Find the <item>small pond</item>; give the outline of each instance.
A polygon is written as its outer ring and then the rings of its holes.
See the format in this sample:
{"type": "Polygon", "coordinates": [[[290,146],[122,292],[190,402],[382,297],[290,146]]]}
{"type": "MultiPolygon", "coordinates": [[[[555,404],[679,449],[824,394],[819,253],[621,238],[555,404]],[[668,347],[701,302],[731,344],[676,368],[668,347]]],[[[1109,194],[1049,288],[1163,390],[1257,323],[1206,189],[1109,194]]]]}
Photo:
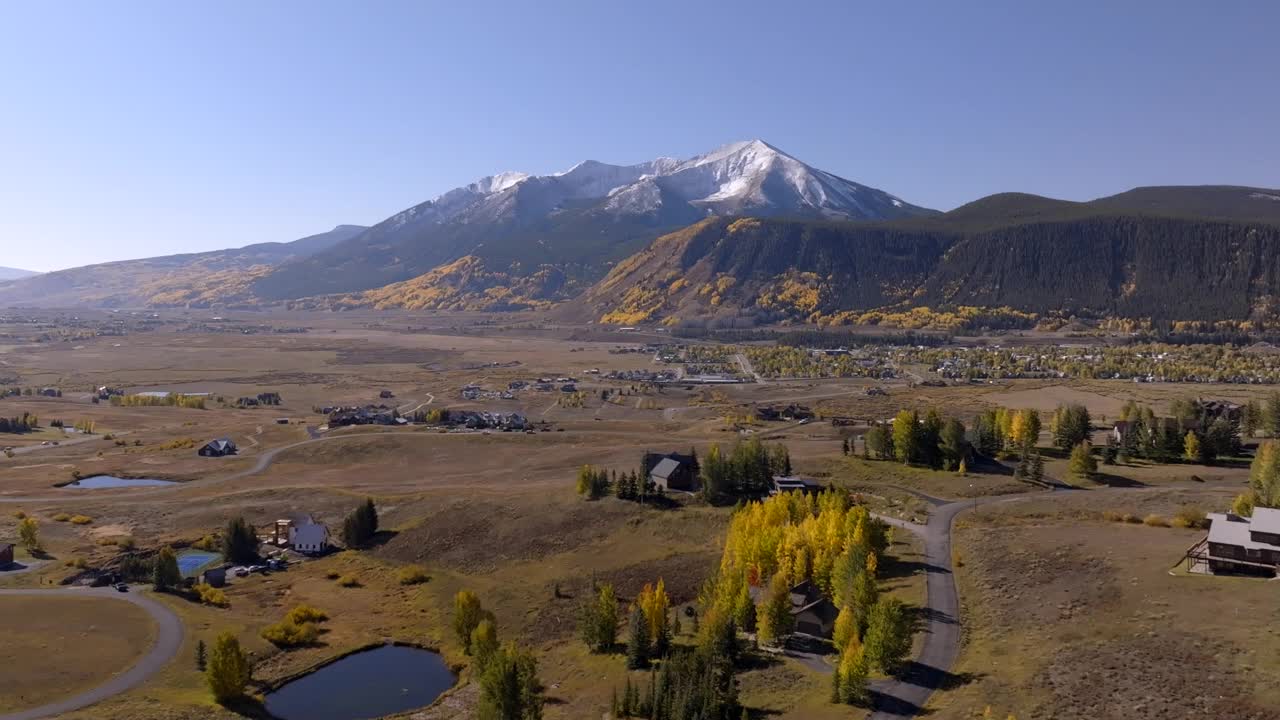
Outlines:
{"type": "Polygon", "coordinates": [[[161,486],[177,484],[173,481],[143,478],[123,478],[107,475],[100,475],[81,479],[67,484],[62,487],[86,489],[121,488],[130,487],[161,486]]]}
{"type": "Polygon", "coordinates": [[[428,705],[454,685],[456,679],[439,654],[418,648],[387,645],[350,655],[290,682],[265,696],[265,707],[270,714],[283,720],[360,720],[398,713],[428,705]]]}

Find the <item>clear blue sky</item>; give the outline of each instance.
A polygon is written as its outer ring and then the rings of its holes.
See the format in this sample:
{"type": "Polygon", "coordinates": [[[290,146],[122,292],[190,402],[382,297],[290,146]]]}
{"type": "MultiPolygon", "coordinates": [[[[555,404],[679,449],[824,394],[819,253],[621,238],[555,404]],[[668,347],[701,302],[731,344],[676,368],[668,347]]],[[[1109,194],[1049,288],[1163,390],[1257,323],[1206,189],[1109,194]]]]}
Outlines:
{"type": "Polygon", "coordinates": [[[931,207],[948,209],[992,192],[1018,190],[1083,200],[1140,185],[1225,183],[1280,187],[1280,3],[1265,0],[1070,2],[759,2],[698,0],[627,2],[393,2],[385,1],[59,2],[0,1],[0,265],[46,270],[108,260],[294,239],[342,223],[368,224],[483,175],[506,169],[539,173],[561,170],[584,158],[620,162],[696,154],[729,141],[759,137],[818,167],[931,207]]]}

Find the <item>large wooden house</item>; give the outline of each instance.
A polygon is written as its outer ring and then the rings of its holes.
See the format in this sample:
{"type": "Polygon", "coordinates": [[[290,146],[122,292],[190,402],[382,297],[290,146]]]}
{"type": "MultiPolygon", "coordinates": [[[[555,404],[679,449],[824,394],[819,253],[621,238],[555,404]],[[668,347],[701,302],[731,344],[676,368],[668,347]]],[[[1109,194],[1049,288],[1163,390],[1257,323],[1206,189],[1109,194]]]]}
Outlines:
{"type": "Polygon", "coordinates": [[[1208,516],[1211,523],[1208,536],[1191,548],[1187,554],[1188,565],[1193,568],[1206,566],[1213,572],[1239,572],[1252,574],[1275,575],[1280,564],[1280,509],[1266,508],[1255,508],[1251,518],[1229,513],[1213,513],[1208,516]]]}

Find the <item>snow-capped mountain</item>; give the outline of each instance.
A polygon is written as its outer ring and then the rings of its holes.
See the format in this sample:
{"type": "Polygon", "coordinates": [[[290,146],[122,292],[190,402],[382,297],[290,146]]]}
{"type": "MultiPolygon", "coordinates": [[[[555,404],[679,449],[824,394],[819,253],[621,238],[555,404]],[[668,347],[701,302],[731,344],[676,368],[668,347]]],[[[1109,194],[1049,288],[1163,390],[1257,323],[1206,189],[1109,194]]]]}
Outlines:
{"type": "Polygon", "coordinates": [[[704,214],[730,215],[747,214],[816,216],[837,219],[886,219],[931,213],[884,192],[816,169],[758,139],[730,144],[684,161],[664,157],[634,165],[613,165],[588,159],[559,174],[536,176],[518,172],[506,172],[484,178],[402,212],[391,219],[396,226],[427,222],[443,223],[455,220],[466,222],[525,219],[568,209],[566,203],[603,200],[600,210],[618,214],[644,214],[658,212],[665,204],[692,207],[704,214]]]}
{"type": "Polygon", "coordinates": [[[535,175],[510,171],[485,177],[403,211],[324,253],[283,265],[256,283],[255,291],[272,300],[359,291],[411,279],[464,257],[477,257],[488,270],[523,275],[546,267],[568,270],[567,277],[588,280],[604,274],[610,264],[665,232],[710,216],[752,215],[845,220],[886,220],[934,213],[881,191],[815,168],[760,140],[734,143],[686,160],[663,157],[629,166],[587,160],[555,174],[535,175]]]}

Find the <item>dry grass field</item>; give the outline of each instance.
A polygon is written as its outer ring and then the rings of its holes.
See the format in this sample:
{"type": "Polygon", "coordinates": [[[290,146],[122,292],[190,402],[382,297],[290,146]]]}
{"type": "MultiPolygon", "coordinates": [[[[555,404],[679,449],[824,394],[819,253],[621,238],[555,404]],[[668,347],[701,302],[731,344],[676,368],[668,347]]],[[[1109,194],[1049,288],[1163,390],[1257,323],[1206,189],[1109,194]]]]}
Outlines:
{"type": "Polygon", "coordinates": [[[1101,491],[1055,495],[1041,500],[986,505],[958,520],[955,547],[965,626],[965,645],[957,668],[959,688],[938,698],[936,718],[977,718],[988,705],[1000,716],[1013,712],[1020,718],[1249,718],[1260,720],[1280,717],[1280,696],[1271,680],[1280,669],[1280,639],[1270,629],[1279,618],[1275,582],[1256,579],[1189,575],[1178,564],[1187,548],[1203,535],[1203,531],[1109,522],[1100,516],[1104,510],[1170,517],[1184,504],[1219,507],[1228,497],[1218,491],[1195,488],[1132,492],[1101,491]]]}
{"type": "MultiPolygon", "coordinates": [[[[159,595],[184,621],[186,636],[178,658],[139,688],[66,717],[231,718],[212,702],[194,665],[195,643],[231,629],[253,654],[255,683],[269,684],[360,646],[393,638],[437,648],[469,678],[449,622],[453,594],[471,588],[497,616],[501,635],[535,648],[549,696],[547,719],[600,717],[627,675],[621,655],[589,655],[576,635],[577,606],[593,582],[611,582],[627,602],[647,583],[664,579],[674,603],[690,603],[717,564],[730,511],[685,498],[665,511],[611,498],[589,503],[573,494],[573,476],[583,463],[630,471],[645,451],[707,451],[750,435],[789,447],[795,470],[855,491],[877,512],[923,523],[932,508],[916,494],[978,500],[979,512],[960,517],[956,543],[966,636],[958,671],[963,681],[936,696],[936,718],[968,718],[987,704],[1020,717],[1205,717],[1223,707],[1197,694],[1192,666],[1260,711],[1280,701],[1259,678],[1275,672],[1273,636],[1254,631],[1274,619],[1273,584],[1168,574],[1194,532],[1105,523],[1099,511],[1169,512],[1190,496],[1209,510],[1220,509],[1245,481],[1245,467],[1117,465],[1086,491],[1003,504],[1002,497],[1033,491],[1005,465],[991,464],[961,475],[841,456],[841,438],[851,431],[825,422],[740,423],[758,405],[806,404],[822,414],[881,420],[908,406],[964,417],[996,404],[1050,409],[1062,402],[1086,402],[1096,416],[1113,416],[1129,398],[1163,407],[1178,396],[1258,397],[1258,388],[1025,381],[950,387],[909,387],[905,381],[799,380],[699,389],[675,385],[653,392],[586,371],[657,369],[651,354],[610,352],[668,338],[544,324],[525,316],[368,313],[229,315],[236,327],[307,328],[307,332],[229,332],[195,311],[164,314],[153,329],[112,336],[34,343],[15,325],[0,347],[0,374],[22,387],[59,386],[64,396],[0,398],[0,415],[96,422],[92,437],[52,430],[0,438],[14,455],[0,458],[0,542],[15,536],[19,510],[37,519],[46,560],[26,573],[0,576],[0,587],[49,587],[88,567],[110,566],[123,544],[186,546],[242,515],[259,527],[292,513],[308,513],[334,528],[366,496],[375,498],[385,531],[374,548],[296,564],[287,571],[233,581],[225,609],[159,595]],[[322,429],[321,406],[385,403],[406,413],[441,408],[519,412],[549,425],[535,433],[442,432],[424,427],[322,429]],[[331,615],[317,644],[282,652],[260,638],[260,631],[298,603],[312,604],[331,615]],[[93,404],[90,391],[99,386],[211,394],[205,410],[93,404]],[[583,407],[562,406],[559,392],[517,391],[513,399],[464,399],[464,385],[500,392],[515,380],[576,377],[583,407]],[[76,475],[108,474],[179,481],[161,488],[82,490],[60,487],[76,475]],[[241,447],[236,458],[200,458],[196,446],[226,436],[241,447]],[[280,407],[236,408],[235,398],[280,392],[280,407]],[[402,587],[396,573],[409,564],[425,568],[429,581],[402,587]],[[626,393],[604,402],[600,389],[626,393]]],[[[751,667],[739,675],[742,698],[758,718],[858,717],[863,711],[828,704],[830,675],[789,657],[751,667]]],[[[884,576],[885,589],[916,608],[925,603],[920,539],[898,532],[884,576]]],[[[4,634],[22,654],[40,646],[52,626],[65,635],[72,610],[26,609],[43,624],[21,624],[4,634]]],[[[425,718],[466,717],[476,698],[473,687],[462,689],[425,718]]],[[[43,665],[5,663],[10,677],[34,689],[43,665]]],[[[1048,475],[1065,476],[1065,460],[1048,456],[1048,475]]],[[[137,644],[95,655],[106,667],[114,655],[137,644]]]]}
{"type": "Polygon", "coordinates": [[[47,597],[0,596],[0,665],[7,670],[0,679],[0,713],[35,707],[94,686],[126,670],[145,653],[155,635],[154,623],[143,609],[130,603],[70,597],[47,597]]]}

